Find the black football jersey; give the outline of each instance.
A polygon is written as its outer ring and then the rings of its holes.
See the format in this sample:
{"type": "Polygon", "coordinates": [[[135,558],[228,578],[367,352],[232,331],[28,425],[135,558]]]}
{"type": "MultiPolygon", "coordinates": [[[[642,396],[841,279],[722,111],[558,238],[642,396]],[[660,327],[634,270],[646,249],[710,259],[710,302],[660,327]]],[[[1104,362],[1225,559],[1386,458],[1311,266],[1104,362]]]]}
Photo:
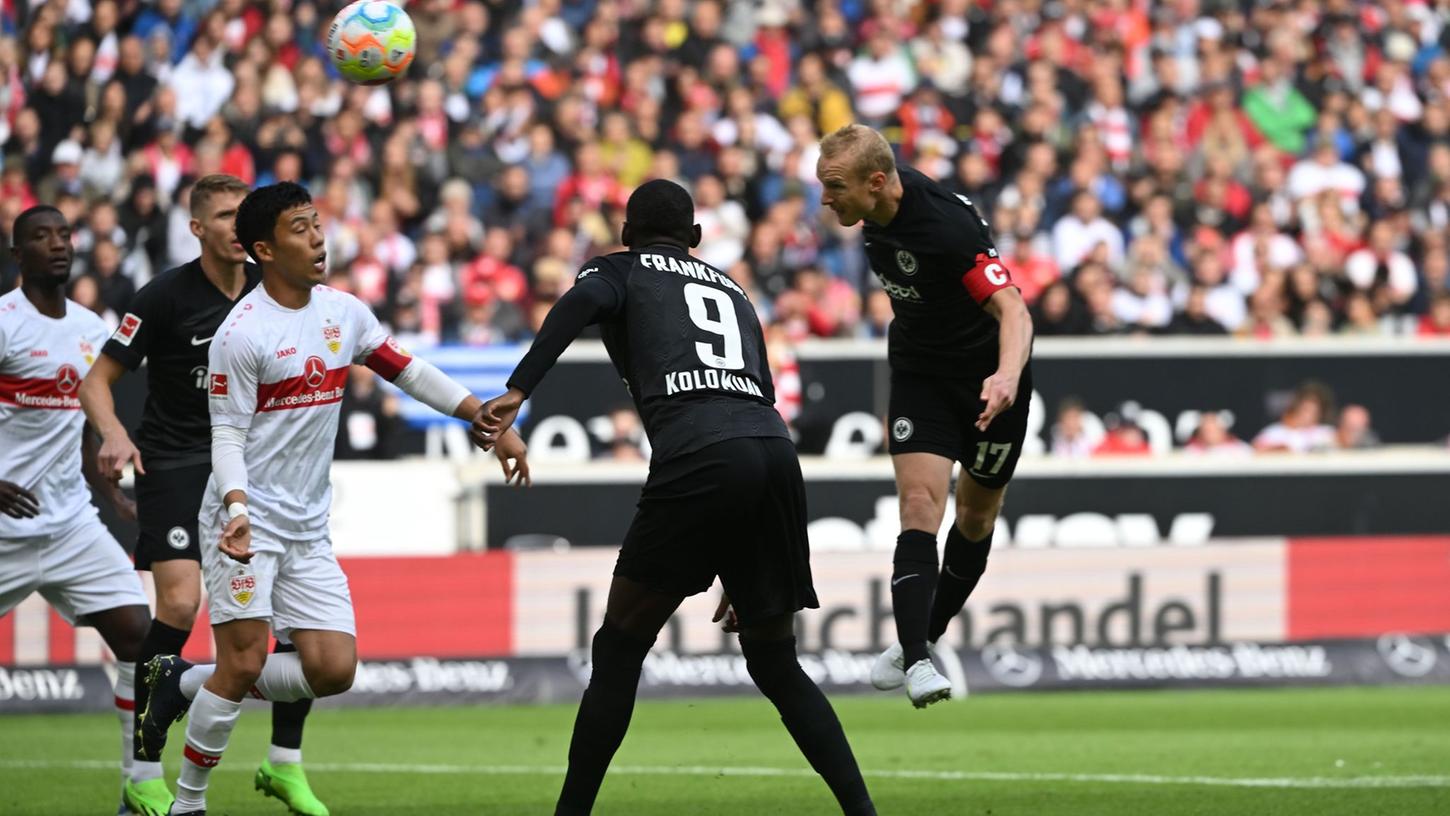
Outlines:
{"type": "MultiPolygon", "coordinates": [[[[216,331],[235,304],[206,278],[199,259],[159,274],[136,293],[115,332],[103,347],[103,352],[133,371],[146,359],[148,394],[136,442],[148,471],[210,462],[210,420],[206,386],[209,346],[216,331]]],[[[261,269],[249,263],[244,268],[245,281],[239,298],[252,290],[261,281],[261,269]]]]}
{"type": "Polygon", "coordinates": [[[629,389],[649,436],[655,461],[663,461],[727,439],[742,437],[789,437],[786,426],[774,407],[775,397],[762,331],[756,313],[745,292],[722,272],[673,247],[659,245],[594,258],[579,272],[579,279],[597,275],[615,287],[619,308],[600,322],[602,338],[614,366],[629,389]]]}
{"type": "Polygon", "coordinates": [[[986,221],[967,198],[953,194],[912,167],[898,166],[904,193],[897,213],[889,224],[880,226],[864,221],[865,249],[872,268],[893,303],[894,318],[888,330],[888,356],[892,369],[939,376],[983,377],[995,370],[998,358],[998,322],[982,306],[996,291],[1013,285],[1008,272],[997,253],[986,221]]]}

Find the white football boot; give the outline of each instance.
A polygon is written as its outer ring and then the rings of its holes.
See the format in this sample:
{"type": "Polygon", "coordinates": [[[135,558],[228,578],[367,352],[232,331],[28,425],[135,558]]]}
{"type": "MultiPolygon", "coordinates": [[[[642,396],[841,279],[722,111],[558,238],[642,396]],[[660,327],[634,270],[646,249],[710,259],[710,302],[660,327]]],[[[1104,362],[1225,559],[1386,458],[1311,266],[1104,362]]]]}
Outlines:
{"type": "Polygon", "coordinates": [[[950,699],[952,692],[952,682],[937,671],[930,658],[915,662],[905,673],[905,683],[909,697],[916,708],[922,708],[940,701],[950,699]]]}

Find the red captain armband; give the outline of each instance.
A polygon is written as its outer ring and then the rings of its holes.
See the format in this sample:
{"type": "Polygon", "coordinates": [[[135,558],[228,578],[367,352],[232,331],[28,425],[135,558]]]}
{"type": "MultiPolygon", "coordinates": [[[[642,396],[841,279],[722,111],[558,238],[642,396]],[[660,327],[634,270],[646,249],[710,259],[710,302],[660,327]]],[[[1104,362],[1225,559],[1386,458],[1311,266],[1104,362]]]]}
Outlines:
{"type": "Polygon", "coordinates": [[[397,378],[413,359],[411,355],[400,347],[392,337],[388,337],[386,341],[364,360],[364,364],[369,368],[390,382],[397,378]]]}
{"type": "Polygon", "coordinates": [[[978,304],[984,303],[997,291],[1014,286],[1009,273],[999,257],[978,253],[974,266],[963,275],[962,284],[978,304]]]}

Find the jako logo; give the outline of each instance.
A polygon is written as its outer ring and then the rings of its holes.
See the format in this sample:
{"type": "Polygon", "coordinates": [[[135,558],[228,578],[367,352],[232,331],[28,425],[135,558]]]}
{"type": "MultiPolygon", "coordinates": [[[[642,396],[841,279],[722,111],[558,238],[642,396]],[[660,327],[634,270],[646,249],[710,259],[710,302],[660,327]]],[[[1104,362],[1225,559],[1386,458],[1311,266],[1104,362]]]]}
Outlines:
{"type": "Polygon", "coordinates": [[[297,351],[296,347],[291,347],[284,349],[276,350],[276,360],[295,355],[297,351]]]}

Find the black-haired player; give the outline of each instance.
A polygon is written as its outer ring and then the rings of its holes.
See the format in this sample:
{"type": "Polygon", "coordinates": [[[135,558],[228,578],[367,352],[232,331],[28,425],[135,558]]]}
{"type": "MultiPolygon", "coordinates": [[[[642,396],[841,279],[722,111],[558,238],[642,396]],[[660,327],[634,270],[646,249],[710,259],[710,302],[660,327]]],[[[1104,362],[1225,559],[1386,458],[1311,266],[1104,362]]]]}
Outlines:
{"type": "MultiPolygon", "coordinates": [[[[235,216],[236,238],[262,268],[262,281],[233,306],[209,347],[207,393],[211,431],[211,468],[199,514],[202,568],[217,657],[214,665],[193,665],[175,656],[160,655],[147,663],[147,696],[137,715],[137,741],[148,746],[165,741],[167,729],[186,713],[185,746],[172,816],[204,815],[210,773],[221,760],[246,696],[286,702],[340,694],[351,686],[357,666],[354,609],[347,580],[333,552],[328,525],[331,496],[330,474],[343,392],[352,364],[365,365],[423,404],[465,420],[476,419],[482,403],[436,367],[400,349],[367,306],[352,295],[321,285],[327,274],[327,255],[320,217],[305,188],[284,182],[259,188],[242,199],[235,216]],[[271,632],[296,644],[296,652],[267,655],[271,632]]],[[[525,449],[515,433],[495,447],[497,457],[517,459],[519,473],[526,479],[525,449]]]]}
{"type": "Polygon", "coordinates": [[[587,324],[599,323],[612,363],[626,383],[643,420],[653,448],[650,470],[634,520],[620,550],[603,622],[592,641],[592,674],[577,715],[557,814],[590,813],[607,768],[628,727],[643,662],[662,627],[685,597],[707,590],[718,575],[726,592],[716,619],[726,617],[728,631],[739,631],[742,652],[753,681],[773,704],[809,763],[825,780],[846,814],[875,813],[844,733],[828,700],[798,666],[793,632],[794,612],[818,605],[810,574],[804,491],[797,455],[777,412],[761,329],[747,295],[725,274],[689,256],[701,238],[688,192],[670,181],[644,183],[628,200],[622,239],[629,250],[592,259],[580,270],[576,283],[550,311],[534,343],[509,380],[509,392],[486,403],[476,429],[492,440],[510,428],[522,403],[587,324]]]}
{"type": "Polygon", "coordinates": [[[38,591],[68,623],[93,626],[118,659],[114,706],[121,726],[123,786],[130,777],[134,708],[132,666],[144,638],[149,617],[146,594],[123,549],[100,520],[86,482],[90,482],[127,518],[134,510],[119,489],[96,470],[94,436],[86,427],[75,392],[110,330],[95,313],[64,297],[73,259],[71,227],[58,208],[42,205],[25,210],[15,219],[11,248],[21,274],[20,288],[0,296],[0,618],[38,591]]]}
{"type": "MultiPolygon", "coordinates": [[[[221,323],[236,303],[261,281],[260,269],[250,263],[234,232],[235,215],[249,188],[236,177],[216,173],[197,180],[190,196],[190,229],[202,245],[197,259],[159,274],[136,294],[79,392],[83,407],[103,438],[99,462],[103,473],[117,480],[127,462],[135,463],[139,529],[134,568],[153,572],[157,608],[137,662],[138,699],[145,700],[143,665],[158,655],[179,654],[188,639],[201,601],[201,563],[197,519],[211,466],[211,435],[206,386],[209,347],[221,323]],[[148,396],[137,436],[138,448],[116,415],[111,387],[126,371],[133,371],[146,360],[148,396]]],[[[282,799],[296,814],[325,816],[328,810],[311,791],[300,762],[303,725],[313,701],[273,702],[271,747],[257,774],[257,787],[282,799]]],[[[140,815],[165,814],[173,799],[162,776],[161,755],[140,744],[126,795],[129,806],[140,815]]],[[[279,640],[276,648],[283,652],[294,647],[279,640]]]]}
{"type": "Polygon", "coordinates": [[[890,146],[880,134],[862,125],[849,125],[823,138],[816,174],[823,186],[822,201],[846,227],[864,221],[865,250],[894,307],[888,338],[891,390],[889,402],[890,448],[897,481],[902,528],[893,558],[892,595],[898,642],[881,655],[872,671],[873,684],[884,690],[905,686],[913,704],[919,707],[950,697],[951,685],[934,667],[928,652],[963,606],[985,570],[995,523],[1025,438],[1031,385],[1032,324],[1026,305],[995,250],[987,223],[967,198],[952,194],[913,168],[897,166],[890,146]],[[954,462],[961,462],[965,477],[958,480],[955,521],[947,535],[939,574],[936,534],[943,521],[954,462]]]}

